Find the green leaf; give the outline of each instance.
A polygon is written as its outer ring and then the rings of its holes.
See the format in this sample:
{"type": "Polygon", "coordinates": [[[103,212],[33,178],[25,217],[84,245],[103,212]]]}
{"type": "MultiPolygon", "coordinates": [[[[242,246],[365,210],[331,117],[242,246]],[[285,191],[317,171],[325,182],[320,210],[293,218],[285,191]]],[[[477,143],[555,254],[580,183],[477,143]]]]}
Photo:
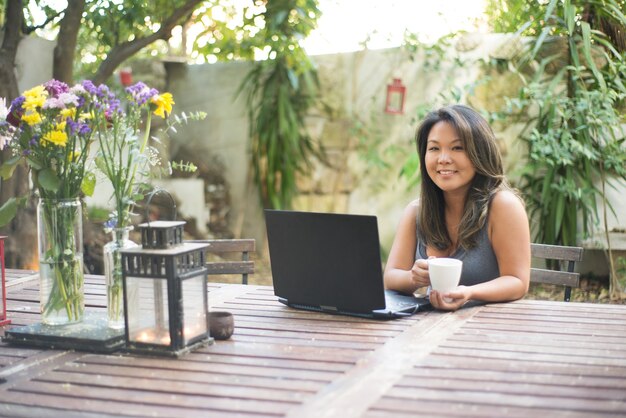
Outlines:
{"type": "Polygon", "coordinates": [[[17,212],[18,208],[24,207],[28,197],[20,197],[16,198],[12,196],[5,204],[0,207],[0,226],[4,226],[8,224],[15,216],[17,212]]]}
{"type": "Polygon", "coordinates": [[[55,192],[59,189],[61,182],[54,171],[50,168],[46,168],[38,172],[37,179],[40,186],[46,190],[55,192]]]}
{"type": "Polygon", "coordinates": [[[549,21],[551,18],[557,2],[557,0],[551,0],[547,7],[546,12],[544,18],[545,21],[549,21]]]}
{"type": "Polygon", "coordinates": [[[531,59],[535,59],[536,55],[542,46],[547,36],[553,28],[549,26],[545,26],[542,30],[536,41],[533,49],[531,55],[531,59]]]}
{"type": "Polygon", "coordinates": [[[83,193],[87,196],[92,196],[94,192],[96,183],[96,177],[94,173],[92,172],[87,172],[84,176],[81,183],[81,189],[83,193]]]}
{"type": "Polygon", "coordinates": [[[0,175],[4,181],[8,179],[12,176],[15,169],[21,158],[22,157],[18,155],[11,158],[4,162],[0,168],[0,175]]]}
{"type": "Polygon", "coordinates": [[[28,164],[34,169],[37,170],[41,170],[44,166],[40,161],[32,157],[27,157],[28,164]]]}
{"type": "Polygon", "coordinates": [[[586,60],[590,68],[598,82],[600,86],[603,91],[607,88],[605,81],[602,75],[596,66],[591,54],[591,41],[590,26],[588,22],[582,21],[581,25],[583,37],[583,53],[586,60]]]}
{"type": "Polygon", "coordinates": [[[564,6],[563,4],[565,19],[570,37],[574,35],[575,19],[576,12],[575,11],[575,7],[570,4],[572,3],[568,0],[564,0],[564,6]]]}
{"type": "Polygon", "coordinates": [[[105,159],[101,156],[99,156],[95,158],[95,162],[96,166],[103,174],[108,175],[108,170],[105,159]]]}

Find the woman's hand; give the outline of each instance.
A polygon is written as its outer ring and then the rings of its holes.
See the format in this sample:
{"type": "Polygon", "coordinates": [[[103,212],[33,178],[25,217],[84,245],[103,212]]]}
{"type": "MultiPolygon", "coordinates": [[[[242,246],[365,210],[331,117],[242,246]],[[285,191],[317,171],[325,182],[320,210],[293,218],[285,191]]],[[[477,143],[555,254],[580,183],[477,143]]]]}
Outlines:
{"type": "Polygon", "coordinates": [[[430,301],[433,307],[440,310],[453,311],[458,310],[471,298],[470,289],[462,285],[447,293],[443,294],[435,290],[431,290],[430,295],[430,301]]]}
{"type": "MultiPolygon", "coordinates": [[[[411,279],[414,284],[417,288],[429,286],[430,282],[428,267],[428,261],[423,259],[417,259],[414,263],[410,271],[411,273],[411,279]]],[[[434,258],[433,256],[428,258],[434,258]]]]}

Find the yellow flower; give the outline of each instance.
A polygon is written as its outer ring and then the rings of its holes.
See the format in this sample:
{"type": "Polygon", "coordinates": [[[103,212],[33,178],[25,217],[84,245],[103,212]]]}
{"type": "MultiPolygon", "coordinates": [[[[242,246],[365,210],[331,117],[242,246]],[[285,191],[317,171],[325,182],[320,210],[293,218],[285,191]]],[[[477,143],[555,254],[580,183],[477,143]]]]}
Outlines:
{"type": "Polygon", "coordinates": [[[166,111],[169,115],[172,110],[172,105],[175,104],[173,97],[171,93],[163,93],[152,98],[150,102],[157,106],[153,113],[156,115],[164,118],[166,111]]]}
{"type": "Polygon", "coordinates": [[[75,118],[76,112],[76,108],[65,108],[67,109],[62,109],[60,113],[61,116],[64,120],[69,117],[69,118],[73,120],[75,118]]]}
{"type": "Polygon", "coordinates": [[[65,131],[66,126],[66,122],[65,121],[61,121],[63,122],[60,122],[55,125],[55,129],[59,131],[65,131]]]}
{"type": "Polygon", "coordinates": [[[94,115],[93,111],[91,112],[84,112],[79,115],[79,120],[83,121],[86,120],[94,119],[95,115],[94,115]]]}
{"type": "Polygon", "coordinates": [[[39,107],[42,107],[45,102],[47,96],[47,92],[43,86],[39,85],[23,93],[25,100],[22,106],[25,110],[34,110],[39,107]]]}
{"type": "Polygon", "coordinates": [[[42,118],[40,114],[39,113],[35,111],[36,112],[29,112],[23,115],[22,115],[21,119],[25,122],[30,126],[36,125],[42,122],[42,118]]]}
{"type": "Polygon", "coordinates": [[[81,154],[80,150],[76,150],[69,153],[69,161],[77,161],[81,154]]]}
{"type": "Polygon", "coordinates": [[[46,94],[46,91],[43,85],[38,85],[28,90],[24,91],[23,96],[26,98],[30,97],[41,96],[46,94]]]}
{"type": "Polygon", "coordinates": [[[43,139],[56,145],[64,147],[66,145],[67,141],[67,134],[63,131],[50,131],[43,136],[43,139]]]}
{"type": "Polygon", "coordinates": [[[40,108],[44,105],[46,98],[42,96],[41,97],[37,97],[27,98],[24,102],[22,106],[25,110],[37,110],[35,109],[40,108]]]}

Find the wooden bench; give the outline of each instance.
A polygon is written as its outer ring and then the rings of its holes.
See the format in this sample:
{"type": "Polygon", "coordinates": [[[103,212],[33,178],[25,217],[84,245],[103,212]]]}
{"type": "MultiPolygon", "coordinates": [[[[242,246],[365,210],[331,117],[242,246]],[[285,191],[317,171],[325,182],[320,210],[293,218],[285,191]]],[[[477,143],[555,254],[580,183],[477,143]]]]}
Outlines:
{"type": "Polygon", "coordinates": [[[579,273],[574,272],[576,262],[581,261],[583,256],[583,248],[579,247],[562,246],[531,243],[531,255],[533,258],[547,260],[547,266],[553,265],[554,269],[531,268],[530,282],[541,283],[565,286],[564,301],[570,301],[572,287],[579,287],[579,273]],[[568,265],[564,268],[565,262],[568,265]]]}
{"type": "Polygon", "coordinates": [[[222,257],[232,254],[241,253],[241,261],[223,260],[216,261],[210,260],[207,256],[207,262],[208,274],[242,274],[242,284],[248,284],[248,275],[254,273],[254,261],[249,260],[249,254],[255,251],[255,239],[219,239],[217,240],[191,240],[187,242],[192,242],[210,244],[205,252],[222,257]]]}

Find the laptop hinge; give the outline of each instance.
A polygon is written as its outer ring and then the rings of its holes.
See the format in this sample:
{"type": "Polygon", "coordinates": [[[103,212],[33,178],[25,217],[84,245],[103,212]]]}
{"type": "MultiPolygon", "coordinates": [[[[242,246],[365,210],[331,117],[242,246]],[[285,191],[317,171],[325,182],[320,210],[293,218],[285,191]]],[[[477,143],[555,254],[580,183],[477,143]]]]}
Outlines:
{"type": "Polygon", "coordinates": [[[332,306],[330,306],[320,305],[320,307],[323,311],[328,312],[336,312],[339,310],[336,307],[332,306]]]}

